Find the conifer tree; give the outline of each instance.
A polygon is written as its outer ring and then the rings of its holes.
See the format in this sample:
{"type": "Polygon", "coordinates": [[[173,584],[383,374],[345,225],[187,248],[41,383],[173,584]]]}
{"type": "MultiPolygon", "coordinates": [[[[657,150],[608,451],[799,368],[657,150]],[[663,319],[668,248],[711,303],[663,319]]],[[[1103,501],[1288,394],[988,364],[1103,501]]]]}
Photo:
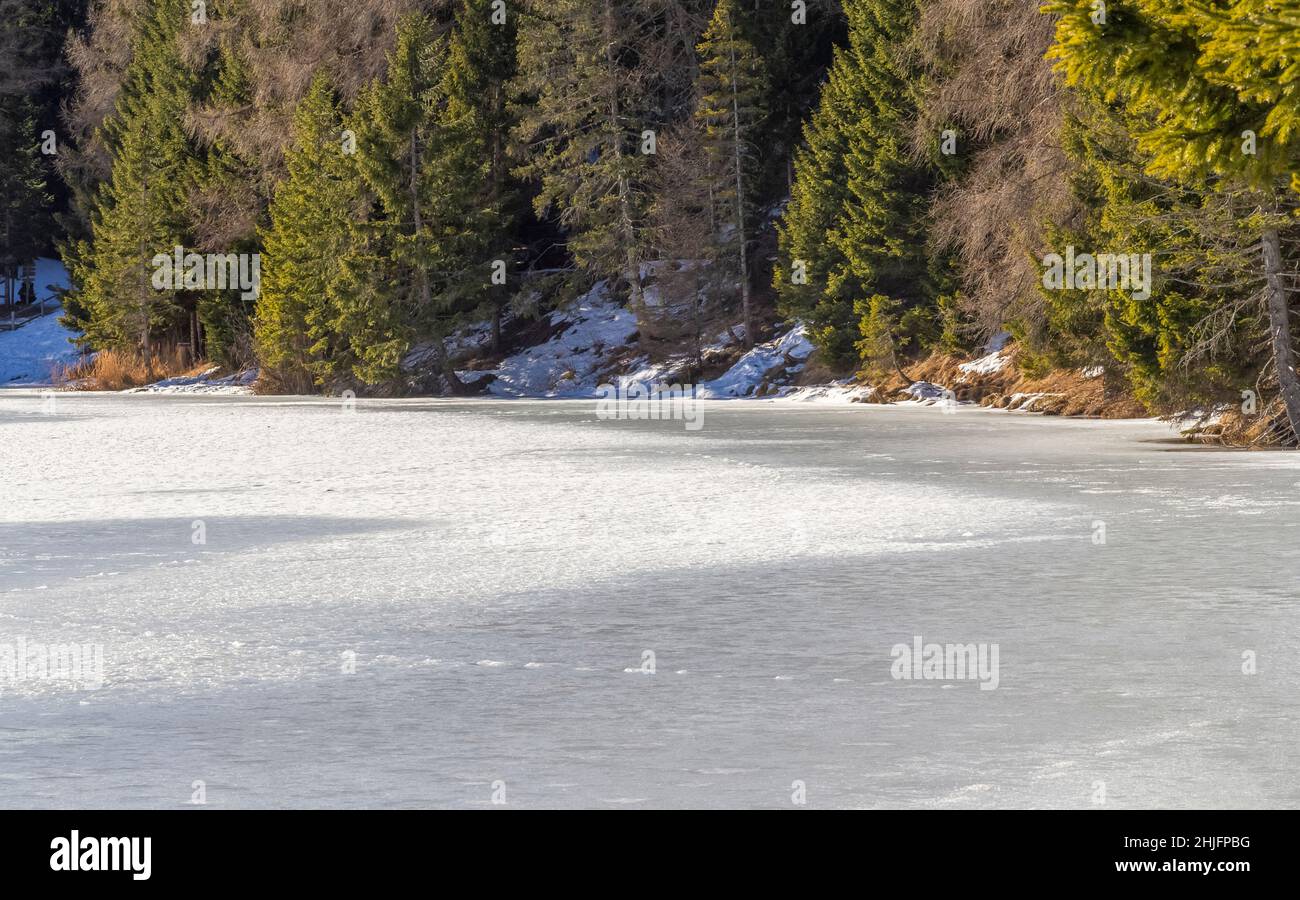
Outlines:
{"type": "Polygon", "coordinates": [[[548,0],[530,3],[520,26],[519,73],[515,83],[520,121],[516,131],[523,160],[519,174],[541,182],[534,204],[539,217],[552,212],[569,237],[569,249],[580,268],[589,276],[624,285],[635,311],[644,309],[643,260],[647,257],[645,219],[649,203],[647,139],[664,124],[655,97],[664,73],[655,67],[667,58],[661,46],[660,14],[670,0],[548,0]]]}
{"type": "Polygon", "coordinates": [[[913,26],[915,6],[912,0],[849,0],[845,4],[849,25],[849,46],[837,50],[817,108],[805,131],[806,146],[796,154],[794,191],[779,228],[781,259],[774,278],[786,314],[807,318],[822,350],[834,361],[851,360],[859,332],[868,339],[855,349],[864,352],[880,347],[878,323],[869,323],[872,296],[886,296],[904,308],[922,308],[934,300],[935,286],[926,247],[925,217],[927,196],[935,181],[932,166],[909,158],[905,134],[916,105],[915,75],[904,64],[902,50],[913,26]]]}
{"type": "MultiPolygon", "coordinates": [[[[189,199],[191,229],[196,250],[220,254],[257,252],[256,216],[261,203],[256,161],[246,157],[230,138],[219,134],[209,138],[199,152],[193,187],[189,199]]],[[[236,367],[253,363],[246,340],[253,312],[251,300],[246,300],[238,289],[223,291],[208,290],[197,295],[192,309],[192,329],[196,353],[202,348],[207,359],[236,367]]],[[[231,42],[220,45],[212,71],[207,77],[205,101],[209,109],[246,108],[252,104],[252,89],[246,64],[231,42]]]]}
{"type": "Polygon", "coordinates": [[[331,373],[326,363],[337,340],[332,340],[332,315],[329,302],[340,276],[340,261],[347,253],[357,195],[357,175],[345,152],[342,117],[330,78],[321,72],[296,112],[294,142],[286,155],[287,178],[278,185],[268,211],[269,223],[261,232],[263,278],[255,316],[255,343],[267,382],[287,392],[306,393],[331,373]]]}
{"type": "Polygon", "coordinates": [[[848,152],[850,127],[856,112],[866,105],[852,44],[862,38],[860,30],[852,30],[849,48],[837,48],[816,108],[804,129],[805,144],[796,151],[794,166],[795,176],[790,200],[778,224],[780,259],[773,275],[783,315],[805,320],[820,349],[831,361],[843,363],[853,356],[853,299],[842,280],[836,285],[840,290],[831,291],[831,273],[844,270],[846,262],[838,244],[832,240],[849,199],[843,177],[844,161],[848,152]]]}
{"type": "Polygon", "coordinates": [[[1131,8],[1100,10],[1090,3],[1059,0],[1046,8],[1060,17],[1052,55],[1070,83],[1090,91],[1107,102],[1127,104],[1133,113],[1134,140],[1148,174],[1239,207],[1237,245],[1253,239],[1258,262],[1240,286],[1261,300],[1267,318],[1279,391],[1292,431],[1300,435],[1300,378],[1296,374],[1291,322],[1289,274],[1295,267],[1295,195],[1285,189],[1300,164],[1300,134],[1292,66],[1300,12],[1294,2],[1244,0],[1220,6],[1187,5],[1166,0],[1140,0],[1131,8]]]}
{"type": "Polygon", "coordinates": [[[430,166],[434,184],[432,217],[439,224],[446,243],[446,267],[437,277],[442,305],[456,309],[476,308],[490,316],[493,324],[493,351],[499,345],[501,317],[509,299],[508,286],[491,280],[498,266],[509,266],[513,250],[511,241],[520,211],[520,190],[512,175],[507,153],[513,119],[507,103],[507,89],[516,69],[516,16],[494,9],[491,0],[462,0],[458,9],[439,89],[440,110],[430,166]]]}
{"type": "Polygon", "coordinates": [[[754,47],[742,32],[734,0],[719,0],[697,50],[700,58],[695,116],[702,128],[709,193],[716,212],[714,238],[719,250],[715,264],[733,269],[740,286],[746,346],[752,346],[756,334],[752,310],[749,256],[755,220],[756,134],[765,117],[763,103],[766,91],[761,64],[754,47]]]}
{"type": "Polygon", "coordinates": [[[453,189],[441,156],[445,149],[439,131],[447,46],[432,20],[420,13],[401,20],[385,80],[374,84],[360,97],[355,117],[358,140],[357,164],[363,179],[378,201],[371,217],[356,233],[336,294],[339,330],[348,336],[355,352],[354,374],[370,385],[395,377],[401,357],[418,334],[433,337],[435,363],[454,391],[462,387],[440,342],[462,311],[458,293],[448,293],[449,273],[462,271],[466,265],[441,193],[453,189]]]}
{"type": "Polygon", "coordinates": [[[26,98],[0,96],[0,159],[7,161],[0,169],[0,278],[14,278],[17,266],[36,258],[47,238],[52,221],[50,213],[53,199],[48,190],[47,173],[40,150],[41,139],[37,121],[35,104],[26,98]]]}
{"type": "Polygon", "coordinates": [[[185,0],[158,0],[144,8],[137,19],[134,52],[112,117],[104,124],[103,135],[112,157],[111,179],[99,189],[91,220],[91,240],[78,242],[68,255],[76,296],[75,308],[85,310],[86,320],[71,323],[84,330],[86,341],[97,347],[135,348],[148,359],[156,329],[175,323],[179,296],[152,288],[152,258],[185,243],[187,228],[187,199],[194,177],[195,153],[184,129],[184,113],[195,86],[195,77],[180,56],[176,40],[178,31],[188,20],[190,9],[185,0]]]}

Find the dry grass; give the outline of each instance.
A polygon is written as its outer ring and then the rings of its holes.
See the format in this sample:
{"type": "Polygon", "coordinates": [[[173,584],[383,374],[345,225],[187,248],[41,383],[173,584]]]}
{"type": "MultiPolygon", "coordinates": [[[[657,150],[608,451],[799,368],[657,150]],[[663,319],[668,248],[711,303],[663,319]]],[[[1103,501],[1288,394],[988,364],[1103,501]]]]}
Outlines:
{"type": "MultiPolygon", "coordinates": [[[[1056,370],[1041,377],[1028,377],[1019,369],[1017,349],[1012,345],[1004,352],[1010,359],[1000,371],[984,374],[961,372],[959,365],[970,360],[946,354],[933,353],[926,359],[903,366],[910,377],[952,390],[958,400],[998,408],[1022,409],[1047,415],[1081,416],[1103,418],[1136,418],[1151,415],[1129,393],[1123,384],[1114,383],[1104,376],[1086,377],[1077,369],[1056,370]]],[[[894,373],[887,381],[875,384],[880,402],[909,399],[902,391],[910,383],[900,375],[894,373]]]]}
{"type": "Polygon", "coordinates": [[[1226,446],[1259,449],[1293,448],[1297,446],[1297,440],[1290,427],[1282,400],[1276,396],[1255,414],[1246,414],[1238,407],[1230,407],[1212,421],[1192,426],[1186,433],[1188,439],[1194,442],[1226,446]]]}
{"type": "Polygon", "coordinates": [[[55,374],[55,384],[65,390],[112,391],[144,386],[166,378],[198,374],[210,368],[207,363],[187,364],[183,356],[174,349],[169,351],[154,353],[147,362],[138,354],[112,350],[100,351],[93,356],[55,374]]]}

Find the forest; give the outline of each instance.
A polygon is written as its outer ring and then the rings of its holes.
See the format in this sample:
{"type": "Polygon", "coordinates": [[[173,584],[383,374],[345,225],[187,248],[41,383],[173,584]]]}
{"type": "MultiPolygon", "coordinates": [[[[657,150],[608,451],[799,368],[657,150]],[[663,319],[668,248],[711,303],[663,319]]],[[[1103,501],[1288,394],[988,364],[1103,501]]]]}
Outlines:
{"type": "Polygon", "coordinates": [[[1256,402],[1263,414],[1249,439],[1294,445],[1300,414],[1292,322],[1300,233],[1300,0],[630,0],[0,0],[0,58],[0,266],[57,253],[72,274],[63,316],[88,348],[150,359],[185,347],[191,358],[260,371],[258,390],[270,393],[462,394],[468,390],[443,342],[466,323],[490,323],[493,353],[527,322],[602,283],[635,315],[647,354],[692,350],[702,377],[701,337],[726,326],[746,347],[800,321],[817,347],[809,377],[887,378],[937,354],[971,356],[999,335],[1014,342],[1026,372],[1097,368],[1112,390],[1156,416],[1256,402]],[[204,281],[202,266],[159,287],[159,266],[177,258],[257,259],[257,284],[204,281]],[[401,363],[413,346],[430,347],[435,377],[414,385],[401,363]]]}

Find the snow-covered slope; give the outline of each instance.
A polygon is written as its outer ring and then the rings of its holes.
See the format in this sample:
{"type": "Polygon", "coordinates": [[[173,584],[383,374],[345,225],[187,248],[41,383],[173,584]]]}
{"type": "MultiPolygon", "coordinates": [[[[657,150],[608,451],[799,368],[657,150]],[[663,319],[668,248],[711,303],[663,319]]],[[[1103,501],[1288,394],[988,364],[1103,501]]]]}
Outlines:
{"type": "Polygon", "coordinates": [[[80,353],[69,341],[77,335],[58,323],[62,310],[54,296],[53,288],[66,288],[68,281],[67,272],[57,260],[42,259],[37,261],[36,282],[38,296],[47,300],[48,314],[31,320],[12,331],[0,331],[0,385],[42,385],[49,384],[56,369],[76,361],[80,353]]]}
{"type": "MultiPolygon", "coordinates": [[[[459,376],[469,384],[490,377],[487,390],[492,396],[515,398],[561,398],[578,399],[595,397],[601,384],[622,379],[651,384],[674,382],[686,359],[653,362],[636,352],[634,341],[638,328],[636,316],[611,298],[603,281],[569,307],[548,314],[547,324],[554,334],[550,339],[507,357],[493,370],[461,371],[459,376]]],[[[716,399],[752,397],[765,384],[769,398],[792,390],[780,384],[798,372],[813,348],[803,325],[798,325],[782,336],[750,349],[723,375],[697,386],[697,397],[716,399]]],[[[474,345],[484,326],[478,325],[450,337],[449,349],[474,345]]],[[[724,350],[732,338],[726,330],[706,346],[706,353],[724,350]]],[[[407,358],[407,365],[418,365],[426,354],[418,349],[407,358]]]]}
{"type": "Polygon", "coordinates": [[[791,361],[795,361],[787,371],[796,371],[812,352],[813,346],[807,335],[805,327],[800,323],[783,336],[763,344],[756,345],[743,356],[723,375],[700,386],[699,396],[714,399],[751,397],[773,370],[784,366],[791,361]]]}
{"type": "Polygon", "coordinates": [[[17,330],[0,332],[0,385],[44,385],[50,383],[55,369],[75,362],[79,353],[68,341],[75,335],[57,322],[63,311],[59,309],[20,326],[17,330]]]}
{"type": "Polygon", "coordinates": [[[612,352],[627,346],[637,331],[636,317],[609,298],[605,283],[601,282],[570,307],[549,314],[550,325],[560,330],[550,340],[506,358],[497,369],[489,373],[463,372],[462,377],[471,382],[488,374],[496,376],[487,389],[494,395],[504,397],[582,398],[594,396],[598,386],[608,374],[612,352]]]}

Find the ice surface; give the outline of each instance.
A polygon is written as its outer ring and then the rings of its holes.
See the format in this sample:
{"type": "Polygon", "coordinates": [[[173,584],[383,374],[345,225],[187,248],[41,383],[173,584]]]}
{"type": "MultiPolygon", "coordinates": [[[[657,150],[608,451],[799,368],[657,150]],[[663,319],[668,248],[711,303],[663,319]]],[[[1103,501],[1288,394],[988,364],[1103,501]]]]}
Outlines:
{"type": "Polygon", "coordinates": [[[105,683],[96,691],[49,679],[0,677],[0,807],[186,806],[199,779],[211,806],[487,806],[500,779],[512,806],[789,806],[793,781],[805,781],[809,807],[1091,806],[1096,782],[1105,781],[1108,806],[1300,806],[1300,779],[1293,764],[1300,676],[1294,660],[1300,455],[1212,452],[1177,444],[1159,423],[1037,419],[984,410],[706,402],[701,432],[674,422],[598,421],[592,402],[333,401],[301,398],[57,394],[53,408],[36,392],[0,392],[5,477],[0,482],[0,641],[102,644],[105,683]],[[890,648],[917,635],[935,641],[999,643],[1000,687],[892,679],[890,648]],[[1258,675],[1241,674],[1244,651],[1257,654],[1258,675]]]}

